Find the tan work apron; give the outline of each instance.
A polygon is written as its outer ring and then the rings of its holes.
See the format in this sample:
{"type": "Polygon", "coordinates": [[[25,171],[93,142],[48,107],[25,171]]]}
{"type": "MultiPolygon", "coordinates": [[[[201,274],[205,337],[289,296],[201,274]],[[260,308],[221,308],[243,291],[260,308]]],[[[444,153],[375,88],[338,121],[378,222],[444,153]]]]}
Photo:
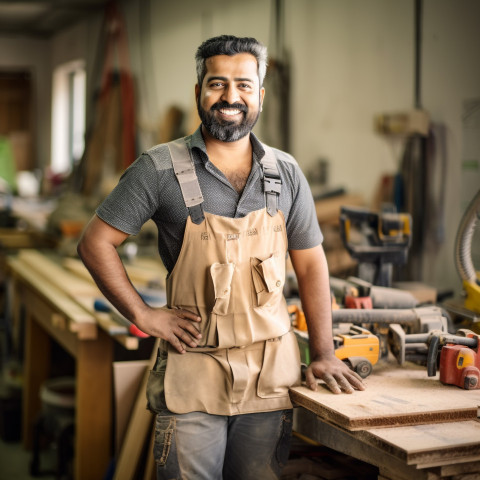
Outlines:
{"type": "Polygon", "coordinates": [[[300,383],[300,363],[298,347],[283,294],[287,240],[284,216],[279,210],[273,217],[264,208],[241,218],[228,218],[205,213],[203,222],[196,224],[188,217],[181,251],[175,266],[167,280],[167,300],[169,308],[180,307],[198,314],[202,319],[200,326],[202,338],[198,348],[188,348],[186,353],[180,354],[166,342],[162,342],[162,348],[168,350],[164,383],[164,389],[167,408],[176,413],[199,411],[222,415],[229,415],[292,408],[287,388],[300,383]]]}

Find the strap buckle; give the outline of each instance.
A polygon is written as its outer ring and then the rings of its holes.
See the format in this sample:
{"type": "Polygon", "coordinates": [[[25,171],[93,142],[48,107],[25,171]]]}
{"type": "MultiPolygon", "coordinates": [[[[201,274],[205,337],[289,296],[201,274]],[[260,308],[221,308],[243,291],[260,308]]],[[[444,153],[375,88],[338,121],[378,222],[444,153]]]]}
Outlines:
{"type": "Polygon", "coordinates": [[[273,193],[280,194],[281,190],[281,185],[282,183],[279,175],[268,175],[265,171],[264,174],[264,183],[265,193],[273,193]]]}

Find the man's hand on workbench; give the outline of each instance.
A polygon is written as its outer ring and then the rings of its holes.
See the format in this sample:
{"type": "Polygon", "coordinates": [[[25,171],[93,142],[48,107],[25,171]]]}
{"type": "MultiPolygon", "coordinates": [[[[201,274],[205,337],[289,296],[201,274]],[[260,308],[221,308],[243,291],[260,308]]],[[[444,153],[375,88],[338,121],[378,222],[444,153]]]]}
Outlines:
{"type": "Polygon", "coordinates": [[[312,361],[305,372],[306,385],[313,391],[317,391],[317,379],[323,380],[327,386],[333,393],[338,394],[342,392],[347,393],[352,393],[356,390],[364,390],[365,388],[361,377],[355,372],[348,368],[348,366],[334,355],[328,357],[312,361]]]}
{"type": "Polygon", "coordinates": [[[201,318],[197,315],[185,309],[164,307],[160,308],[150,308],[148,314],[141,319],[137,320],[136,325],[144,332],[167,341],[180,353],[185,353],[187,346],[193,348],[197,346],[201,336],[199,329],[195,324],[200,322],[201,318]]]}

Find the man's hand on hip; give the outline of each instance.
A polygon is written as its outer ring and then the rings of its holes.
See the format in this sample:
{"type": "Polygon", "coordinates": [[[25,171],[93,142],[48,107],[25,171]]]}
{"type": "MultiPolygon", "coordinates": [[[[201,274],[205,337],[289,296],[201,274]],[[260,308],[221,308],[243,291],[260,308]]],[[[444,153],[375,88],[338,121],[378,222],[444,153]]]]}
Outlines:
{"type": "Polygon", "coordinates": [[[163,307],[156,309],[151,309],[144,319],[136,321],[136,325],[144,332],[167,341],[180,353],[185,353],[186,346],[194,348],[198,346],[199,341],[202,336],[197,325],[202,320],[198,315],[182,308],[173,308],[163,307]]]}

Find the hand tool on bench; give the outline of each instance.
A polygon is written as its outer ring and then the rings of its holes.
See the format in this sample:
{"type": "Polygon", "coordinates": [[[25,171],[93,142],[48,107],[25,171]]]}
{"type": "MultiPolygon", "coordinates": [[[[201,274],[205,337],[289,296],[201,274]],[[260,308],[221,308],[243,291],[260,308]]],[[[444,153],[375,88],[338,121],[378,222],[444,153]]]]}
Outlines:
{"type": "Polygon", "coordinates": [[[436,330],[426,333],[421,333],[406,335],[401,326],[393,323],[390,327],[389,341],[391,350],[401,366],[408,360],[418,359],[427,366],[428,377],[434,377],[437,373],[437,364],[440,372],[440,381],[447,385],[455,385],[466,390],[480,389],[480,354],[478,350],[480,341],[480,335],[466,329],[459,329],[455,335],[447,332],[436,330]],[[441,349],[440,358],[438,358],[439,349],[441,349]]]}
{"type": "Polygon", "coordinates": [[[330,286],[332,291],[339,300],[344,299],[347,291],[351,296],[362,298],[362,300],[353,300],[347,305],[345,301],[342,302],[346,308],[367,308],[367,302],[364,297],[369,297],[370,308],[379,308],[384,309],[395,308],[404,309],[417,307],[419,303],[415,296],[410,292],[396,288],[375,285],[358,277],[350,276],[346,280],[334,277],[330,277],[330,286]]]}
{"type": "Polygon", "coordinates": [[[343,323],[351,323],[359,325],[364,324],[393,324],[397,323],[406,326],[411,333],[425,333],[435,329],[439,329],[443,331],[448,331],[448,316],[442,308],[435,306],[425,306],[416,308],[404,309],[340,309],[332,311],[332,319],[334,324],[343,323]]]}
{"type": "Polygon", "coordinates": [[[408,333],[427,333],[434,330],[448,331],[449,319],[445,311],[439,307],[435,306],[427,306],[418,308],[402,309],[347,309],[345,308],[332,311],[332,320],[334,325],[345,323],[350,323],[363,326],[367,328],[373,333],[379,336],[381,356],[385,358],[388,354],[388,345],[389,325],[394,324],[401,324],[408,333]]]}
{"type": "Polygon", "coordinates": [[[456,335],[434,332],[428,340],[429,345],[427,361],[427,368],[428,376],[435,376],[436,374],[438,352],[440,347],[441,349],[439,364],[440,377],[440,381],[445,384],[451,384],[467,390],[476,389],[480,388],[480,354],[479,350],[480,336],[472,331],[465,329],[459,329],[456,335]]]}
{"type": "Polygon", "coordinates": [[[459,329],[455,335],[444,331],[434,330],[427,333],[406,334],[400,325],[393,323],[390,327],[389,340],[390,348],[401,366],[408,360],[426,364],[428,377],[436,376],[438,364],[440,373],[440,381],[445,384],[455,385],[465,389],[473,389],[480,388],[480,372],[479,335],[467,329],[459,329]],[[440,359],[438,353],[441,348],[440,359]]]}
{"type": "Polygon", "coordinates": [[[389,349],[396,359],[399,365],[404,365],[406,361],[412,362],[422,365],[427,365],[428,349],[428,340],[433,331],[422,333],[418,333],[406,334],[404,328],[399,324],[392,324],[389,326],[388,337],[388,341],[389,349]]]}

